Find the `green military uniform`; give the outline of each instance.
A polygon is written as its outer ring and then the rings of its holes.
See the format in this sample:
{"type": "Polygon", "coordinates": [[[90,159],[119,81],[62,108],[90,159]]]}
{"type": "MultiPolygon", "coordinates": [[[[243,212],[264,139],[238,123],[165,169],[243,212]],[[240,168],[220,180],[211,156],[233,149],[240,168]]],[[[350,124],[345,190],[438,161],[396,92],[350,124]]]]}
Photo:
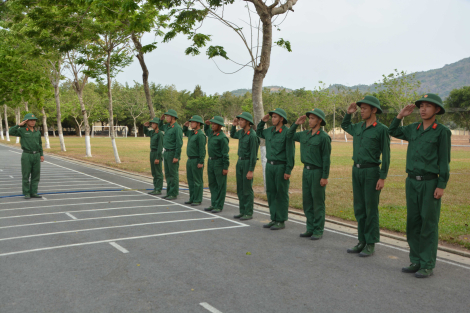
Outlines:
{"type": "MultiPolygon", "coordinates": [[[[353,144],[353,155],[354,165],[352,171],[352,179],[354,203],[354,212],[358,225],[358,230],[359,250],[355,249],[347,250],[351,253],[360,253],[366,244],[371,246],[380,241],[379,218],[378,206],[381,190],[376,190],[376,186],[379,179],[386,179],[388,173],[390,161],[390,139],[388,133],[388,128],[383,124],[377,121],[368,127],[366,127],[366,122],[362,122],[355,124],[351,124],[351,114],[346,114],[341,125],[342,129],[354,137],[353,144]],[[382,162],[380,159],[382,154],[382,162]]],[[[382,113],[380,106],[379,100],[371,96],[367,96],[356,104],[360,106],[363,102],[377,108],[377,115],[382,113]]],[[[362,253],[361,256],[366,256],[371,255],[362,253]]]]}
{"type": "MultiPolygon", "coordinates": [[[[187,154],[188,158],[186,166],[188,184],[189,188],[190,198],[188,202],[195,205],[202,203],[203,189],[203,168],[198,168],[198,164],[204,164],[206,152],[206,137],[204,133],[201,129],[197,130],[189,130],[187,126],[183,126],[183,134],[188,137],[187,148],[187,154]]],[[[193,122],[197,122],[202,125],[204,122],[200,116],[195,115],[188,121],[193,122]]]]}
{"type": "MultiPolygon", "coordinates": [[[[229,138],[221,131],[214,133],[209,125],[205,125],[204,128],[206,135],[208,138],[208,151],[209,157],[207,170],[209,182],[209,187],[211,194],[211,204],[209,208],[215,213],[217,213],[223,210],[226,195],[227,181],[227,175],[223,175],[223,170],[228,170],[229,164],[229,138]]],[[[225,127],[223,118],[219,116],[215,116],[215,117],[209,121],[211,122],[225,127]]]]}
{"type": "MultiPolygon", "coordinates": [[[[417,269],[431,270],[435,267],[438,243],[438,226],[440,215],[441,199],[434,199],[434,193],[437,188],[445,189],[450,176],[449,169],[451,146],[451,131],[445,126],[437,122],[425,129],[422,123],[415,123],[403,127],[399,126],[402,120],[395,118],[390,125],[389,134],[394,137],[408,141],[406,164],[406,171],[408,175],[406,182],[407,224],[407,238],[410,248],[410,262],[418,266],[417,269]]],[[[436,104],[441,108],[440,115],[445,113],[441,100],[436,94],[427,94],[416,102],[417,107],[424,101],[436,104]]]]}
{"type": "MultiPolygon", "coordinates": [[[[181,152],[181,148],[183,144],[183,134],[182,129],[179,124],[175,122],[173,125],[169,124],[164,125],[162,120],[160,120],[159,125],[160,130],[164,131],[165,135],[163,141],[163,147],[165,151],[163,155],[165,176],[167,184],[167,197],[177,197],[179,193],[179,163],[181,152]],[[178,162],[173,163],[174,158],[178,159],[178,162]]],[[[175,117],[177,120],[177,114],[175,110],[170,109],[164,114],[175,117]]]]}
{"type": "MultiPolygon", "coordinates": [[[[163,158],[162,154],[163,148],[163,132],[157,129],[157,130],[152,129],[150,130],[146,127],[144,127],[144,134],[150,138],[150,146],[151,150],[150,155],[150,162],[151,172],[153,177],[153,181],[154,189],[150,194],[161,194],[163,186],[163,175],[162,168],[163,158]],[[155,164],[155,160],[160,160],[159,164],[155,164]]],[[[154,118],[150,123],[159,124],[160,120],[158,118],[154,118]]]]}
{"type": "MultiPolygon", "coordinates": [[[[295,143],[291,140],[286,140],[287,134],[289,128],[284,125],[278,130],[273,126],[264,130],[265,122],[261,120],[257,126],[257,136],[266,140],[266,153],[267,161],[265,169],[266,189],[271,218],[271,222],[269,227],[273,229],[278,229],[280,224],[282,228],[284,222],[288,220],[289,190],[290,180],[284,179],[284,174],[290,175],[294,165],[295,143]],[[274,225],[276,222],[277,226],[274,225]]],[[[277,109],[268,113],[271,115],[274,113],[284,117],[283,123],[287,124],[287,116],[284,110],[277,109]]]]}
{"type": "MultiPolygon", "coordinates": [[[[21,147],[23,151],[21,158],[22,180],[22,188],[23,194],[26,198],[33,197],[37,197],[39,181],[40,181],[40,170],[41,158],[43,154],[41,135],[40,131],[29,128],[26,124],[23,128],[17,125],[10,128],[9,132],[11,136],[21,137],[21,147]]],[[[29,120],[37,120],[34,114],[27,113],[22,121],[29,120]]]]}
{"type": "MultiPolygon", "coordinates": [[[[319,130],[313,134],[311,129],[296,133],[297,124],[293,124],[287,133],[287,140],[300,142],[301,161],[304,165],[302,177],[302,187],[303,207],[305,215],[307,219],[307,228],[306,232],[302,237],[312,236],[312,239],[319,239],[323,235],[325,220],[325,194],[326,186],[320,186],[320,179],[329,179],[331,146],[331,138],[325,131],[319,130]]],[[[319,109],[315,109],[306,113],[307,117],[312,113],[322,119],[321,126],[326,125],[325,118],[325,114],[319,109]]]]}
{"type": "MultiPolygon", "coordinates": [[[[259,140],[255,132],[251,127],[247,133],[242,129],[236,132],[236,126],[232,126],[230,133],[231,138],[238,139],[239,141],[238,154],[238,161],[236,167],[237,193],[239,200],[239,206],[240,214],[236,216],[237,218],[250,217],[253,215],[254,196],[253,187],[253,179],[249,180],[245,177],[249,171],[254,171],[256,164],[259,145],[259,140]]],[[[251,114],[244,112],[236,118],[242,118],[253,124],[253,120],[251,114]]]]}

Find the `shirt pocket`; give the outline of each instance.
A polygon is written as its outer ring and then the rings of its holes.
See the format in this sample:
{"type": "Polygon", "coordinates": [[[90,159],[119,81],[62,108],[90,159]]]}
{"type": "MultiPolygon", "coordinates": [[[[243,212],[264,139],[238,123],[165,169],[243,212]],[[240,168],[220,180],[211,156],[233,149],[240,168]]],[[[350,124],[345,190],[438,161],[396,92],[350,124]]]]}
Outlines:
{"type": "Polygon", "coordinates": [[[437,155],[438,145],[438,143],[437,138],[422,138],[421,141],[422,154],[428,156],[437,155]]]}
{"type": "Polygon", "coordinates": [[[364,148],[370,151],[371,155],[376,156],[377,156],[377,158],[380,153],[380,145],[379,147],[380,141],[377,133],[364,133],[363,135],[362,144],[363,148],[364,148]]]}
{"type": "Polygon", "coordinates": [[[275,136],[275,138],[274,136],[271,142],[272,148],[272,149],[275,154],[279,154],[285,151],[286,139],[286,137],[284,136],[275,136]]]}

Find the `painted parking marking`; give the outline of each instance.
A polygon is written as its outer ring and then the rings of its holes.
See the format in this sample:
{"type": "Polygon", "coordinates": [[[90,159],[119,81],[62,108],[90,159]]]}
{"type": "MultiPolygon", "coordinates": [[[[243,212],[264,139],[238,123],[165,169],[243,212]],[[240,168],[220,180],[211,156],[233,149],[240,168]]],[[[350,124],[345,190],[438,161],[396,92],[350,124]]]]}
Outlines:
{"type": "Polygon", "coordinates": [[[213,313],[222,313],[222,312],[210,305],[206,302],[202,302],[201,304],[200,302],[200,305],[210,312],[213,313]]]}
{"type": "MultiPolygon", "coordinates": [[[[67,212],[68,213],[64,213],[67,215],[73,219],[73,220],[77,220],[77,218],[71,214],[67,212]]],[[[51,222],[46,222],[49,223],[53,223],[51,222]]],[[[30,226],[28,225],[23,225],[26,226],[30,226]]],[[[0,227],[0,228],[4,228],[2,227],[0,227]]],[[[23,226],[22,224],[21,226],[23,226]]]]}
{"type": "Polygon", "coordinates": [[[129,253],[129,251],[121,246],[115,242],[109,242],[111,246],[115,247],[115,248],[124,253],[129,253]]]}
{"type": "MultiPolygon", "coordinates": [[[[56,201],[75,200],[88,199],[107,198],[128,197],[139,197],[142,195],[131,195],[133,194],[125,195],[121,195],[118,194],[110,196],[105,196],[85,197],[67,198],[55,199],[51,199],[47,201],[56,201]]],[[[26,203],[31,203],[31,201],[16,201],[14,202],[4,202],[1,204],[7,204],[26,203]]],[[[48,194],[49,197],[54,196],[75,194],[77,193],[62,193],[58,194],[48,194]]],[[[87,192],[83,192],[79,194],[91,193],[95,193],[97,194],[101,192],[99,191],[91,191],[87,192]]],[[[100,191],[103,193],[108,193],[108,191],[100,191]]],[[[120,202],[118,201],[110,201],[113,202],[120,202]]]]}

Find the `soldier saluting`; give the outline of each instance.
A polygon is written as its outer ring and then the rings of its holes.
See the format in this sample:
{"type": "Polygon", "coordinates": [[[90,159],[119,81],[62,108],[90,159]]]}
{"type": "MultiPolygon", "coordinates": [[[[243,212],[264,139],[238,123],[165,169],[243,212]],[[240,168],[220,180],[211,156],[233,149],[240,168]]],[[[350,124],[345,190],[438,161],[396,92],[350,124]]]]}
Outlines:
{"type": "Polygon", "coordinates": [[[224,123],[224,119],[220,116],[216,116],[209,120],[205,121],[204,129],[205,133],[208,138],[208,151],[209,157],[207,171],[209,182],[209,187],[211,195],[211,205],[203,210],[210,211],[213,213],[219,213],[223,210],[226,194],[228,169],[229,165],[229,139],[222,130],[224,123]]]}
{"type": "Polygon", "coordinates": [[[165,176],[167,183],[167,193],[164,199],[168,200],[172,200],[176,199],[179,193],[179,162],[181,154],[181,150],[183,143],[183,134],[182,129],[176,121],[178,118],[177,113],[174,109],[170,109],[160,117],[159,127],[165,134],[163,141],[163,147],[165,151],[163,155],[164,163],[165,176]],[[163,120],[166,120],[167,124],[163,125],[163,120]]]}
{"type": "Polygon", "coordinates": [[[406,171],[408,175],[406,182],[407,223],[406,232],[410,251],[409,255],[411,263],[409,267],[401,268],[404,273],[414,273],[417,278],[424,278],[432,276],[436,261],[438,242],[438,227],[441,205],[441,200],[450,175],[451,132],[448,128],[436,121],[436,116],[446,113],[441,98],[435,94],[429,93],[418,100],[402,109],[390,125],[389,132],[391,136],[408,141],[406,164],[406,171]],[[410,115],[417,106],[423,122],[415,123],[403,127],[399,126],[402,118],[410,115]]]}
{"type": "Polygon", "coordinates": [[[150,161],[151,171],[153,179],[154,190],[148,193],[154,195],[160,195],[163,187],[163,179],[162,164],[163,158],[162,154],[163,146],[163,132],[160,131],[158,125],[160,121],[157,117],[148,122],[144,123],[144,134],[150,138],[150,146],[151,150],[150,155],[150,161]],[[147,129],[151,125],[151,130],[147,129]]]}
{"type": "Polygon", "coordinates": [[[23,121],[18,125],[11,127],[9,130],[10,135],[20,137],[22,141],[20,141],[23,152],[21,159],[22,181],[22,189],[25,199],[36,198],[41,198],[43,197],[38,195],[38,187],[40,179],[40,162],[44,162],[41,134],[38,130],[35,130],[36,121],[37,119],[34,114],[29,113],[24,116],[23,121]]]}
{"type": "Polygon", "coordinates": [[[358,225],[358,237],[359,243],[354,247],[346,251],[349,253],[359,253],[360,256],[365,257],[373,255],[375,248],[375,243],[380,241],[379,214],[378,209],[380,193],[384,186],[388,173],[390,161],[390,140],[387,127],[378,121],[376,115],[382,113],[379,100],[372,96],[367,96],[356,103],[352,103],[349,107],[341,125],[344,130],[354,138],[353,143],[353,157],[354,165],[352,171],[352,175],[354,206],[354,212],[358,225]],[[357,109],[359,105],[361,112],[361,116],[364,121],[356,124],[351,124],[351,116],[357,109]],[[379,159],[382,154],[382,161],[379,159]]]}
{"type": "Polygon", "coordinates": [[[326,132],[319,128],[326,125],[326,120],[324,112],[319,109],[315,109],[306,113],[306,115],[299,117],[295,124],[291,127],[287,133],[287,140],[300,142],[301,161],[304,165],[302,177],[302,189],[303,207],[305,215],[307,219],[307,227],[306,232],[300,234],[300,237],[309,237],[313,240],[317,240],[321,239],[324,231],[325,217],[325,192],[328,181],[330,168],[331,138],[326,132]],[[296,132],[297,127],[305,122],[308,117],[309,128],[302,132],[296,132]]]}
{"type": "Polygon", "coordinates": [[[293,140],[286,140],[287,132],[290,129],[285,125],[287,122],[287,116],[284,110],[278,108],[264,116],[257,126],[257,136],[266,140],[266,153],[267,161],[265,170],[266,184],[266,189],[271,218],[271,222],[262,227],[277,230],[285,228],[284,222],[288,220],[289,190],[291,172],[294,166],[294,162],[295,146],[293,140]],[[274,126],[264,129],[265,124],[269,119],[270,115],[274,126]]]}
{"type": "Polygon", "coordinates": [[[203,195],[203,170],[206,152],[206,137],[204,133],[200,128],[204,123],[202,118],[195,114],[191,119],[184,124],[183,130],[183,134],[188,137],[187,148],[187,154],[188,158],[186,166],[188,184],[189,188],[190,198],[185,204],[190,204],[193,206],[197,206],[201,204],[203,195]],[[187,129],[190,123],[192,130],[187,129]]]}
{"type": "Polygon", "coordinates": [[[253,119],[251,114],[247,112],[243,112],[234,119],[230,133],[231,138],[239,139],[238,158],[236,169],[237,193],[239,200],[239,206],[240,214],[234,216],[234,218],[238,218],[242,220],[247,220],[252,219],[254,202],[253,181],[253,174],[256,164],[259,145],[259,140],[251,125],[253,125],[253,119]],[[241,130],[236,131],[237,124],[241,126],[241,130]]]}

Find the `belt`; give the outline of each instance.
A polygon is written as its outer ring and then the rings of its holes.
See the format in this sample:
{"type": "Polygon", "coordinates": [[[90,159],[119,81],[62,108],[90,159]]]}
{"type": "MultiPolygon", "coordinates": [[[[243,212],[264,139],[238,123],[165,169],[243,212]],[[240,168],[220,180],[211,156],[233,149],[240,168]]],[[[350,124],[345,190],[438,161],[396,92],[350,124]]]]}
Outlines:
{"type": "Polygon", "coordinates": [[[249,158],[247,158],[239,157],[238,160],[249,160],[249,158]]]}
{"type": "Polygon", "coordinates": [[[221,159],[220,157],[209,157],[210,160],[214,160],[221,159]]]}
{"type": "Polygon", "coordinates": [[[312,170],[321,169],[323,168],[321,167],[320,167],[313,165],[308,164],[304,164],[304,169],[312,170]]]}
{"type": "Polygon", "coordinates": [[[24,153],[35,154],[39,153],[39,151],[33,151],[27,150],[23,150],[24,153]]]}
{"type": "Polygon", "coordinates": [[[267,160],[267,164],[268,163],[272,165],[284,165],[287,163],[284,161],[273,161],[267,160]]]}
{"type": "Polygon", "coordinates": [[[175,151],[175,149],[165,149],[165,152],[168,152],[175,151]]]}
{"type": "Polygon", "coordinates": [[[354,167],[361,169],[362,168],[368,168],[377,167],[380,165],[375,163],[363,164],[356,164],[355,162],[354,167]]]}
{"type": "Polygon", "coordinates": [[[152,152],[159,152],[159,150],[155,149],[151,149],[152,152]]]}
{"type": "Polygon", "coordinates": [[[200,157],[196,156],[191,156],[193,157],[188,157],[188,159],[197,159],[200,157]]]}
{"type": "Polygon", "coordinates": [[[418,181],[423,181],[437,179],[438,177],[438,175],[436,174],[429,174],[422,176],[417,176],[410,174],[408,174],[408,177],[412,179],[414,179],[418,181]]]}

